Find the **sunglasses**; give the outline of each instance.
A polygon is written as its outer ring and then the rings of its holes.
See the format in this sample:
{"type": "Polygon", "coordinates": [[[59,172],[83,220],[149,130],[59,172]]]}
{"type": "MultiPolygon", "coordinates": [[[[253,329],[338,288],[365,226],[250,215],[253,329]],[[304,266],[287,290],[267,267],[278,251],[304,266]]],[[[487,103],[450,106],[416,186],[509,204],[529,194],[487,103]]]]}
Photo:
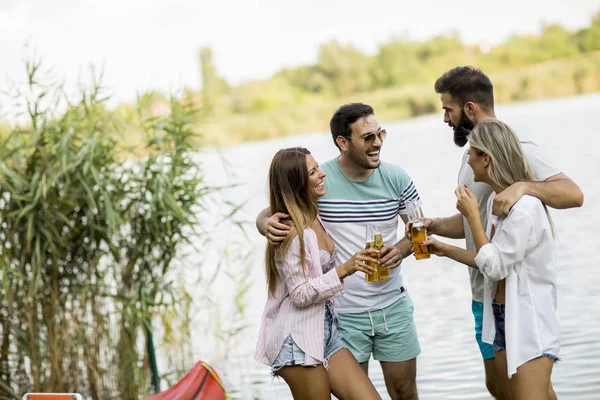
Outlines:
{"type": "Polygon", "coordinates": [[[382,142],[384,141],[387,135],[387,131],[384,129],[380,128],[377,132],[378,133],[371,133],[364,136],[360,138],[364,143],[364,144],[368,146],[372,145],[375,141],[376,137],[377,138],[382,142]]]}

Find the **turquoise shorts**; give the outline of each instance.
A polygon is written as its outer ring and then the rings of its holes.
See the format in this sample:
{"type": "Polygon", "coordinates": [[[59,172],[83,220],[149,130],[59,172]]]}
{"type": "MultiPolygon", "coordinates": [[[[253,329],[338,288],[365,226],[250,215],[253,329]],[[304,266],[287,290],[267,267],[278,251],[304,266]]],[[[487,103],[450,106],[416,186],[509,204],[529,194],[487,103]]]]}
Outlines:
{"type": "Polygon", "coordinates": [[[405,295],[389,306],[379,310],[360,313],[339,313],[340,330],[344,342],[359,363],[368,361],[372,353],[375,360],[386,362],[403,362],[415,358],[420,354],[421,350],[413,317],[414,306],[409,296],[405,295]]]}
{"type": "Polygon", "coordinates": [[[486,343],[485,344],[482,340],[483,309],[484,303],[472,300],[472,312],[474,317],[475,325],[475,337],[479,347],[480,352],[484,360],[493,359],[495,358],[494,347],[493,345],[486,343]]]}

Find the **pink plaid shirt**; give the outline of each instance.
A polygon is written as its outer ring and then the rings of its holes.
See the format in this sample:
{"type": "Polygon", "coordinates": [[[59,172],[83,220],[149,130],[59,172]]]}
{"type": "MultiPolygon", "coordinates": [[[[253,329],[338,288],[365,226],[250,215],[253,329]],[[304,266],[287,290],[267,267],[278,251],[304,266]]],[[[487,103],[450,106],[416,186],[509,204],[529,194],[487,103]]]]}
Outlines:
{"type": "Polygon", "coordinates": [[[343,294],[343,285],[334,268],[323,274],[316,234],[311,228],[304,229],[306,275],[302,268],[300,258],[300,242],[297,236],[293,239],[284,257],[276,262],[279,275],[277,279],[275,296],[269,295],[265,305],[254,359],[267,365],[272,364],[280,352],[285,339],[290,335],[303,352],[320,362],[324,362],[324,317],[326,301],[343,294]]]}

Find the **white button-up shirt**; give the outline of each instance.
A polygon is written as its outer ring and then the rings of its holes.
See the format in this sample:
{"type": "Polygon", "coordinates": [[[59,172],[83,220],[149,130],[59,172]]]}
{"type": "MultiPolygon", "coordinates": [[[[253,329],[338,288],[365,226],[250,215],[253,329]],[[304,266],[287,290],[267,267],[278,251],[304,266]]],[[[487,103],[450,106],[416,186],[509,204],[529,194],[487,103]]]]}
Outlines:
{"type": "Polygon", "coordinates": [[[489,238],[492,225],[495,225],[495,234],[490,243],[482,247],[475,258],[475,262],[485,277],[483,326],[482,338],[484,342],[492,344],[496,333],[492,305],[498,281],[506,278],[505,317],[505,331],[508,378],[517,372],[517,368],[525,363],[546,353],[558,356],[560,345],[560,328],[557,313],[557,270],[551,225],[543,205],[536,197],[523,196],[513,207],[508,216],[497,218],[491,215],[491,204],[495,194],[490,195],[487,232],[489,238]]]}

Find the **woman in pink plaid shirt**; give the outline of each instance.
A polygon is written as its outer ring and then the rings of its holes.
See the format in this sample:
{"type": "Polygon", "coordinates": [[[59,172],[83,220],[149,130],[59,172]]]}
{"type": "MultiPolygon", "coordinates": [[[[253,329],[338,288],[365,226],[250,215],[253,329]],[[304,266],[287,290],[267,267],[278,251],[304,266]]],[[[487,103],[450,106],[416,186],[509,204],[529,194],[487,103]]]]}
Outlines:
{"type": "Polygon", "coordinates": [[[378,261],[368,256],[373,250],[361,250],[344,264],[334,266],[335,247],[320,221],[317,211],[317,199],[325,194],[323,181],[325,176],[309,151],[303,148],[290,148],[279,151],[273,158],[269,173],[270,205],[271,211],[291,220],[292,229],[281,246],[266,245],[266,269],[269,294],[265,306],[255,355],[255,359],[271,367],[273,374],[282,377],[289,386],[295,399],[330,399],[332,393],[341,400],[352,399],[381,399],[373,385],[354,357],[344,346],[337,328],[337,316],[330,300],[343,294],[343,279],[357,271],[368,273],[375,271],[365,263],[378,261]]]}

